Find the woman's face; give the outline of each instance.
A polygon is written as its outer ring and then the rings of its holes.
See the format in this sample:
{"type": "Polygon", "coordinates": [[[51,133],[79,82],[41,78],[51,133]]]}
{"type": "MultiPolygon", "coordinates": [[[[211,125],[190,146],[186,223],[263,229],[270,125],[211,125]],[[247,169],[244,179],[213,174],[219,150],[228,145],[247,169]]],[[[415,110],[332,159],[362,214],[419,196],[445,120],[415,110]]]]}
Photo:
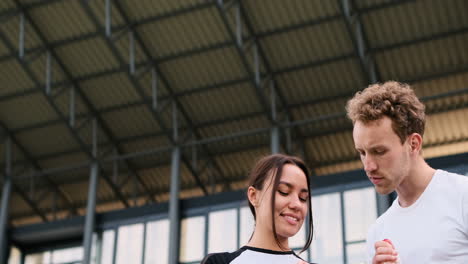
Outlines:
{"type": "MultiPolygon", "coordinates": [[[[307,182],[305,174],[299,167],[291,164],[285,164],[283,168],[278,187],[275,196],[274,216],[277,235],[279,239],[286,239],[295,235],[300,229],[307,215],[309,198],[309,194],[307,182]]],[[[271,218],[271,195],[273,182],[272,182],[274,171],[265,181],[265,186],[259,193],[256,210],[256,227],[268,229],[264,231],[273,232],[271,218]]]]}

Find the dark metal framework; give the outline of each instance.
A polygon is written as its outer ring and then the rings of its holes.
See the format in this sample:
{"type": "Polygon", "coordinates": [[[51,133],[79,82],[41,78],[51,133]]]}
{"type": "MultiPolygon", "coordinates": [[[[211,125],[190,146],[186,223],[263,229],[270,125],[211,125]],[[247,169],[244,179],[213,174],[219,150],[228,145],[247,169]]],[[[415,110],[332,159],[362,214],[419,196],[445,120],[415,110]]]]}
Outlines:
{"type": "MultiPolygon", "coordinates": [[[[49,40],[32,13],[35,9],[65,0],[49,0],[24,3],[19,0],[10,0],[14,7],[0,11],[0,22],[19,17],[18,44],[11,41],[6,32],[0,28],[0,43],[8,51],[0,57],[0,64],[14,61],[19,65],[34,86],[0,95],[0,104],[26,96],[41,95],[57,118],[12,128],[5,122],[0,121],[0,130],[14,153],[8,152],[9,159],[0,162],[7,169],[3,182],[3,201],[9,201],[11,192],[16,194],[30,207],[31,212],[45,222],[55,220],[58,211],[64,211],[70,216],[77,216],[85,206],[91,216],[86,221],[86,237],[83,242],[88,254],[96,203],[116,201],[126,208],[136,205],[135,197],[142,198],[145,202],[159,203],[158,195],[170,193],[172,231],[177,234],[179,196],[181,189],[198,189],[205,195],[233,189],[235,183],[246,178],[238,172],[230,175],[223,167],[220,156],[258,150],[275,153],[282,151],[301,155],[313,167],[335,165],[358,160],[354,154],[337,155],[326,161],[318,161],[306,148],[310,141],[323,136],[351,131],[351,124],[345,121],[345,110],[323,114],[311,113],[306,119],[296,113],[308,107],[341,104],[362,87],[349,87],[340,91],[292,102],[288,100],[287,88],[279,80],[294,73],[306,70],[313,70],[348,61],[358,62],[362,76],[356,77],[366,84],[383,81],[384,71],[376,58],[383,53],[429,42],[466,36],[468,27],[462,26],[427,36],[386,44],[373,45],[365,26],[364,16],[374,12],[413,4],[418,1],[393,1],[359,8],[359,0],[336,0],[337,13],[265,30],[259,30],[250,16],[247,1],[233,0],[220,0],[206,1],[161,14],[135,20],[121,1],[105,1],[105,22],[92,8],[88,0],[76,0],[95,30],[62,40],[49,40]],[[289,66],[273,67],[273,55],[269,54],[265,43],[272,37],[314,27],[319,27],[332,22],[342,22],[353,49],[349,52],[289,66]],[[199,47],[191,47],[173,54],[154,55],[153,49],[145,42],[140,29],[145,26],[186,15],[200,10],[213,10],[227,39],[199,47]],[[224,49],[232,49],[239,60],[242,76],[212,84],[196,86],[180,91],[164,69],[166,63],[193,57],[224,49]],[[253,94],[260,110],[252,111],[197,123],[184,101],[187,97],[229,88],[236,85],[244,85],[253,94]],[[76,76],[57,51],[67,45],[94,39],[100,39],[117,64],[109,69],[76,76]],[[137,94],[138,100],[104,107],[95,104],[85,90],[82,83],[114,74],[122,75],[131,85],[127,88],[137,94]],[[75,144],[60,152],[36,155],[19,137],[22,133],[56,125],[64,126],[75,144]],[[149,132],[123,137],[117,137],[105,116],[120,110],[142,107],[149,112],[159,129],[149,132]],[[171,166],[171,190],[163,186],[149,187],[143,176],[142,170],[171,166]],[[204,130],[217,126],[262,119],[266,122],[253,128],[209,137],[204,136],[204,130]],[[60,185],[69,183],[89,182],[88,203],[75,201],[60,185]],[[77,153],[85,155],[87,160],[52,168],[41,167],[41,162],[77,153]],[[126,143],[155,138],[167,144],[135,152],[125,151],[126,143]],[[103,179],[113,196],[98,201],[96,196],[99,179],[103,179]],[[52,176],[85,168],[91,173],[70,180],[52,176]],[[160,154],[173,157],[142,165],[135,163],[135,158],[146,157],[160,154]],[[38,46],[25,47],[26,27],[38,37],[38,46]],[[116,42],[128,36],[128,54],[124,54],[116,42]],[[42,193],[35,194],[28,192],[22,183],[29,180],[34,188],[42,189],[42,193]],[[189,172],[190,183],[181,185],[181,165],[189,172]],[[44,76],[38,74],[32,63],[44,59],[44,76]],[[123,191],[123,187],[132,180],[135,187],[133,198],[123,191]],[[151,92],[149,96],[141,81],[151,75],[151,92]],[[57,69],[64,77],[62,81],[53,81],[52,70],[57,69]],[[250,137],[257,138],[244,144],[226,143],[250,137]],[[67,95],[69,99],[68,112],[59,104],[67,95]],[[114,175],[119,170],[127,177],[116,182],[114,175]],[[112,14],[117,14],[123,23],[113,23],[112,14]],[[42,202],[51,197],[52,205],[47,208],[42,202]],[[79,102],[85,110],[79,114],[76,108],[79,102]],[[11,155],[21,156],[12,162],[11,155]]],[[[416,83],[468,72],[468,63],[400,80],[407,82],[416,83]]],[[[460,87],[422,98],[427,102],[466,96],[468,88],[460,87]]],[[[466,99],[461,102],[428,109],[429,115],[468,107],[466,99]]],[[[467,136],[429,143],[426,147],[468,141],[467,136]]],[[[0,227],[8,221],[2,218],[9,214],[1,212],[0,227]]],[[[171,244],[173,252],[178,245],[175,239],[171,244]]],[[[10,217],[26,217],[21,214],[10,217]]]]}

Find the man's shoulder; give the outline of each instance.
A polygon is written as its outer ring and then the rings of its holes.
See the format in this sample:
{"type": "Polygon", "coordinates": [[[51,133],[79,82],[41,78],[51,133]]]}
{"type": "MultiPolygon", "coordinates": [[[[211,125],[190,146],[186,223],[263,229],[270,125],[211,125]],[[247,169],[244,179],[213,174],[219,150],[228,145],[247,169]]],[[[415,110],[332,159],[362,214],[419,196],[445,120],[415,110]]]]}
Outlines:
{"type": "Polygon", "coordinates": [[[439,177],[441,184],[446,184],[444,185],[452,190],[460,189],[464,190],[468,190],[468,177],[460,174],[450,172],[443,170],[437,170],[436,173],[437,177],[439,177]]]}

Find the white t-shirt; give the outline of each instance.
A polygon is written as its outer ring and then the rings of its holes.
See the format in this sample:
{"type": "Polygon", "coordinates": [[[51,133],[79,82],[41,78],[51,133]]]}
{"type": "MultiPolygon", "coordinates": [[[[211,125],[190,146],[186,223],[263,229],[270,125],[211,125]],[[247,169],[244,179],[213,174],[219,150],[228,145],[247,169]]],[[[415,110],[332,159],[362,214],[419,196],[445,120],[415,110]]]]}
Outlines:
{"type": "Polygon", "coordinates": [[[367,243],[368,253],[370,264],[374,255],[374,243],[379,240],[390,239],[399,255],[401,264],[428,264],[432,263],[443,264],[468,264],[468,177],[440,170],[437,170],[428,186],[415,203],[403,209],[399,204],[397,198],[389,209],[381,216],[377,220],[368,232],[367,243]]]}

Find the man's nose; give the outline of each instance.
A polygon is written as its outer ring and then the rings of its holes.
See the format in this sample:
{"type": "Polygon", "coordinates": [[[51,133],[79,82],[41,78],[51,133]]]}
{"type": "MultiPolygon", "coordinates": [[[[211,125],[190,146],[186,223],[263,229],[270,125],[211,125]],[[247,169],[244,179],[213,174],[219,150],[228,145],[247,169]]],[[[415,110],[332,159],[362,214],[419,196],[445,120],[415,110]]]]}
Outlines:
{"type": "Polygon", "coordinates": [[[377,169],[377,165],[376,162],[372,158],[367,156],[368,157],[365,157],[363,162],[364,168],[366,172],[371,172],[376,170],[377,169]]]}

